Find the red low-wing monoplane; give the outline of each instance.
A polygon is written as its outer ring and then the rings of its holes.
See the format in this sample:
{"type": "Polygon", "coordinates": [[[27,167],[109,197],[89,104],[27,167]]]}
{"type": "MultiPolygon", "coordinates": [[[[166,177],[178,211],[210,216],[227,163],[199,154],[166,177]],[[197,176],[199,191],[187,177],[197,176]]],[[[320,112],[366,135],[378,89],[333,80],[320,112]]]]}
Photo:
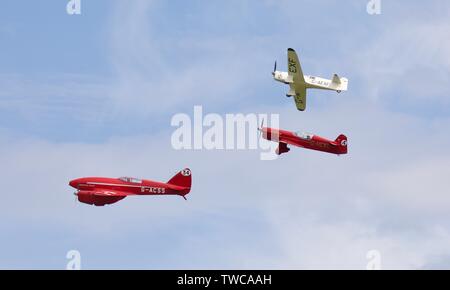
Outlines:
{"type": "Polygon", "coordinates": [[[95,177],[88,177],[76,179],[69,182],[69,185],[77,189],[75,194],[80,202],[98,206],[103,206],[107,204],[111,204],[121,200],[130,195],[179,195],[186,199],[186,195],[190,192],[191,186],[191,169],[185,168],[177,174],[166,183],[164,183],[148,180],[144,180],[128,177],[115,178],[95,177]]]}
{"type": "Polygon", "coordinates": [[[308,133],[293,132],[265,127],[258,128],[262,134],[263,138],[280,143],[275,153],[279,155],[290,151],[288,145],[292,145],[309,149],[321,151],[336,154],[338,155],[343,154],[347,154],[347,137],[342,134],[337,137],[334,141],[326,139],[322,137],[308,133]]]}

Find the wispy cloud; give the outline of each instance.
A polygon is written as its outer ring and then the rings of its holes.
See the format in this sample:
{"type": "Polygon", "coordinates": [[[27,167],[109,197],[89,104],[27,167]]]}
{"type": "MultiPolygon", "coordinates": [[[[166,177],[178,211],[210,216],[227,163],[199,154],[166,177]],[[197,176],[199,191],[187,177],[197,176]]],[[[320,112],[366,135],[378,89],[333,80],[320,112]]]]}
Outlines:
{"type": "MultiPolygon", "coordinates": [[[[428,127],[428,121],[419,118],[410,125],[402,122],[402,114],[385,112],[368,107],[357,114],[347,116],[343,125],[350,134],[350,155],[337,157],[294,148],[290,153],[276,161],[264,162],[259,160],[257,152],[197,151],[175,151],[170,148],[170,130],[155,136],[131,137],[115,139],[96,145],[77,143],[54,143],[35,139],[1,142],[0,156],[8,170],[2,173],[2,187],[4,191],[2,211],[4,217],[18,225],[31,218],[39,224],[51,223],[55,229],[63,228],[94,238],[116,240],[125,230],[128,239],[138,238],[143,228],[155,240],[154,234],[169,235],[171,231],[188,226],[191,230],[176,236],[177,243],[171,247],[170,254],[157,253],[150,248],[135,261],[122,260],[124,267],[145,267],[156,268],[162,263],[168,268],[188,267],[289,268],[365,268],[366,252],[374,248],[381,251],[385,268],[419,268],[435,261],[436,257],[448,251],[447,210],[448,199],[443,193],[449,185],[443,177],[449,174],[445,166],[448,155],[443,148],[432,151],[423,150],[423,143],[407,141],[409,137],[428,127]],[[190,166],[193,171],[193,189],[187,201],[170,197],[138,197],[126,199],[112,207],[96,208],[75,202],[66,183],[72,178],[89,175],[119,176],[131,175],[165,181],[179,168],[190,166]],[[171,259],[177,254],[196,261],[193,265],[171,259]],[[33,189],[15,186],[25,177],[33,189]],[[407,139],[391,141],[399,129],[407,139]],[[372,121],[359,125],[362,116],[372,121]],[[425,235],[429,247],[422,250],[425,235]],[[403,146],[408,146],[408,152],[398,153],[403,146]],[[255,247],[257,239],[265,242],[255,247]],[[214,250],[220,243],[221,253],[214,250]],[[237,171],[244,163],[246,170],[237,171]]],[[[350,110],[343,105],[317,112],[308,122],[321,124],[314,129],[328,138],[340,132],[328,126],[334,119],[350,110]]],[[[429,131],[429,147],[448,142],[438,131],[429,131]]],[[[287,118],[295,117],[290,105],[277,108],[287,118]]],[[[87,251],[90,258],[103,260],[98,253],[87,251]]],[[[86,248],[84,241],[76,241],[80,248],[86,248]]],[[[133,249],[122,249],[133,256],[133,249]]]]}
{"type": "Polygon", "coordinates": [[[104,79],[94,76],[70,74],[66,74],[50,76],[27,76],[19,74],[4,74],[0,76],[0,85],[3,89],[0,93],[0,109],[5,113],[15,114],[26,120],[37,121],[41,121],[48,118],[54,120],[65,118],[70,118],[84,122],[94,122],[104,115],[110,109],[108,99],[110,99],[108,82],[104,79]]]}
{"type": "Polygon", "coordinates": [[[447,267],[446,256],[449,250],[447,182],[450,140],[445,129],[450,126],[448,113],[435,117],[421,116],[418,110],[399,110],[394,108],[429,102],[428,111],[432,116],[439,106],[447,106],[445,79],[449,69],[447,29],[444,18],[421,20],[421,9],[411,9],[407,18],[399,6],[385,6],[381,18],[369,18],[365,11],[365,3],[343,5],[340,1],[315,2],[311,1],[258,2],[258,15],[246,1],[236,6],[221,3],[224,13],[217,16],[217,3],[173,10],[166,1],[115,1],[109,21],[107,57],[110,65],[109,76],[78,74],[31,75],[20,72],[0,75],[0,110],[2,114],[0,145],[2,200],[0,206],[3,222],[0,226],[6,237],[0,254],[3,267],[59,267],[47,258],[64,260],[64,251],[77,247],[88,259],[85,268],[350,268],[365,269],[367,250],[377,249],[381,252],[383,268],[412,268],[447,267]],[[260,112],[280,112],[281,126],[287,129],[309,131],[331,138],[343,132],[349,136],[349,155],[337,157],[296,148],[276,161],[262,162],[254,151],[173,151],[170,145],[171,126],[161,116],[179,112],[190,113],[194,104],[205,105],[205,111],[260,112]],[[113,176],[127,175],[164,181],[185,165],[193,169],[193,188],[187,202],[177,197],[134,197],[105,208],[95,208],[76,202],[67,183],[71,178],[90,175],[113,176]],[[299,50],[308,73],[328,74],[339,72],[349,77],[351,90],[345,94],[311,91],[308,111],[299,113],[283,93],[286,88],[271,82],[270,73],[274,59],[285,58],[285,48],[291,46],[299,50]],[[44,125],[57,131],[51,136],[18,135],[24,119],[41,127],[43,119],[51,120],[44,125]],[[67,140],[53,141],[53,135],[83,131],[83,127],[97,122],[105,124],[101,130],[67,140]],[[106,137],[92,144],[90,136],[103,133],[106,137]]]}

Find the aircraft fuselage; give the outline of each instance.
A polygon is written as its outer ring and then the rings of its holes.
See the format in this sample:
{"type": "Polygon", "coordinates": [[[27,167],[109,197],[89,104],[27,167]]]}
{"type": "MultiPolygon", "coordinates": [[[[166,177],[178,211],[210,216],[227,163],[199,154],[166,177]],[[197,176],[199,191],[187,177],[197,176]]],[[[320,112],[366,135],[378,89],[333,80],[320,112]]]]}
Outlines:
{"type": "MultiPolygon", "coordinates": [[[[303,76],[305,81],[303,84],[308,90],[310,88],[315,89],[319,89],[332,90],[336,91],[344,88],[337,84],[332,83],[332,80],[326,79],[321,77],[305,75],[303,76]]],[[[274,80],[288,85],[292,85],[294,83],[292,77],[292,75],[289,75],[288,72],[275,71],[273,76],[274,80]]],[[[342,81],[345,81],[344,77],[342,81]]],[[[300,85],[302,84],[297,84],[300,85]]]]}
{"type": "MultiPolygon", "coordinates": [[[[333,141],[313,134],[307,133],[300,133],[277,129],[269,128],[265,127],[261,129],[263,138],[276,142],[283,143],[313,150],[325,152],[339,155],[347,153],[347,142],[346,138],[341,140],[339,136],[335,141],[333,141]]],[[[279,153],[279,154],[289,151],[287,147],[287,151],[285,150],[279,153]]]]}
{"type": "Polygon", "coordinates": [[[130,195],[154,195],[175,194],[179,195],[183,188],[178,186],[144,179],[143,180],[131,178],[116,178],[94,177],[85,177],[70,181],[69,185],[79,190],[86,190],[90,191],[101,190],[106,190],[126,192],[130,195]]]}

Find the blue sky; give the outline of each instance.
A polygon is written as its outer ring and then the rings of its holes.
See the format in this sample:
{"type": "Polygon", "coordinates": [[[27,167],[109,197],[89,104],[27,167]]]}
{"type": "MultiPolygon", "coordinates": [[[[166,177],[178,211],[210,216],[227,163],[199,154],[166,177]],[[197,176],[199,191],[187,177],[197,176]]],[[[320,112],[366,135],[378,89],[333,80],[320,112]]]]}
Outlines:
{"type": "Polygon", "coordinates": [[[29,3],[4,0],[0,12],[0,150],[2,195],[0,227],[3,237],[0,252],[0,268],[65,268],[67,250],[76,249],[81,253],[83,268],[169,268],[302,268],[365,268],[367,250],[380,250],[383,268],[449,268],[448,252],[450,248],[448,178],[450,167],[449,144],[450,108],[448,78],[450,71],[448,1],[382,1],[382,15],[370,16],[366,11],[366,1],[148,1],[82,1],[82,14],[71,16],[66,13],[66,1],[42,1],[29,3]],[[170,118],[177,113],[192,114],[194,105],[202,105],[205,113],[279,113],[282,128],[310,131],[329,138],[345,133],[349,138],[349,155],[338,157],[296,149],[276,161],[262,162],[255,151],[174,151],[170,144],[170,118]],[[75,202],[67,181],[73,178],[92,175],[117,176],[128,175],[165,181],[186,165],[193,170],[193,188],[188,201],[169,197],[128,198],[110,207],[96,208],[75,202]],[[327,77],[336,72],[350,79],[349,91],[341,94],[310,90],[308,97],[308,110],[300,113],[285,95],[286,87],[272,81],[270,72],[276,59],[280,70],[286,66],[286,50],[289,46],[298,50],[305,73],[327,77]]]}

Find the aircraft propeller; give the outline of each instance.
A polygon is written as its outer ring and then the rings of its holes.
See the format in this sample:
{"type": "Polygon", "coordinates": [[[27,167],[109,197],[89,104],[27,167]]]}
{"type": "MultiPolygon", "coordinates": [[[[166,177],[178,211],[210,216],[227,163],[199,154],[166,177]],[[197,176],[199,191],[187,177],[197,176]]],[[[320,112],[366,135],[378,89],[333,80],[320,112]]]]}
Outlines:
{"type": "Polygon", "coordinates": [[[263,125],[264,123],[264,117],[261,122],[261,126],[258,128],[259,134],[258,133],[259,137],[257,138],[261,138],[263,125]]]}
{"type": "Polygon", "coordinates": [[[272,75],[275,75],[276,70],[277,66],[277,61],[275,61],[274,65],[274,69],[272,73],[272,75]]]}

